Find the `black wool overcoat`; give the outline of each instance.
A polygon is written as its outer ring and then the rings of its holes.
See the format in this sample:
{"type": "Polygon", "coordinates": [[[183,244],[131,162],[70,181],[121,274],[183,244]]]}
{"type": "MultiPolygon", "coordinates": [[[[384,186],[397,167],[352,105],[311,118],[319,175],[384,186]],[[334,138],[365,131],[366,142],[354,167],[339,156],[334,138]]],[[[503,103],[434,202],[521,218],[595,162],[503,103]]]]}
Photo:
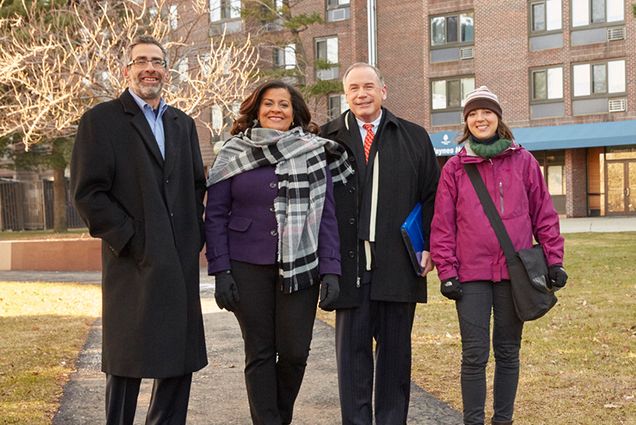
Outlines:
{"type": "MultiPolygon", "coordinates": [[[[434,200],[440,172],[430,139],[425,129],[418,125],[397,117],[383,107],[383,116],[374,140],[371,155],[379,155],[379,180],[374,263],[371,296],[372,300],[396,302],[426,302],[427,294],[426,279],[416,275],[401,235],[400,226],[418,201],[423,203],[423,219],[427,251],[434,205],[434,200]]],[[[335,308],[357,307],[360,303],[360,279],[364,266],[363,246],[358,237],[358,229],[363,191],[371,190],[372,167],[368,166],[365,175],[362,179],[358,164],[365,159],[360,157],[362,142],[357,121],[349,110],[339,117],[321,127],[320,136],[338,142],[347,149],[350,162],[356,173],[346,184],[333,187],[340,237],[342,274],[340,282],[340,294],[335,308]]]]}
{"type": "Polygon", "coordinates": [[[85,113],[81,119],[71,159],[71,184],[74,203],[93,236],[102,239],[103,346],[102,355],[102,370],[109,374],[127,377],[160,378],[179,376],[199,370],[207,364],[207,360],[199,292],[199,254],[204,240],[202,219],[205,176],[194,121],[180,110],[168,106],[163,116],[165,135],[165,160],[163,159],[145,116],[127,90],[117,99],[100,104],[85,113]]]}

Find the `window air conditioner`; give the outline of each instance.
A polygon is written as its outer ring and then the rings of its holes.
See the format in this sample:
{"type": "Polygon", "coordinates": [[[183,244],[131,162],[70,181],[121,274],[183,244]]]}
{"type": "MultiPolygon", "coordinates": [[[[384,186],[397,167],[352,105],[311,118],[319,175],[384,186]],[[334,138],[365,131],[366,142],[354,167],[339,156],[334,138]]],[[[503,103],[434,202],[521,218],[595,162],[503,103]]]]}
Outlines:
{"type": "Polygon", "coordinates": [[[317,78],[321,80],[333,80],[338,79],[339,72],[339,68],[336,66],[333,67],[328,69],[321,69],[317,71],[317,78]]]}
{"type": "Polygon", "coordinates": [[[335,9],[332,9],[327,11],[328,17],[327,21],[331,22],[344,20],[349,18],[349,9],[347,8],[339,8],[335,9]]]}
{"type": "Polygon", "coordinates": [[[470,59],[474,58],[474,47],[463,47],[465,48],[460,48],[460,58],[461,60],[470,59]]]}
{"type": "Polygon", "coordinates": [[[626,32],[625,27],[613,27],[607,29],[607,37],[608,41],[612,41],[621,40],[625,39],[626,32]]]}
{"type": "Polygon", "coordinates": [[[608,110],[610,113],[615,112],[622,112],[626,111],[627,102],[625,98],[622,98],[618,99],[609,99],[608,104],[608,110]]]}

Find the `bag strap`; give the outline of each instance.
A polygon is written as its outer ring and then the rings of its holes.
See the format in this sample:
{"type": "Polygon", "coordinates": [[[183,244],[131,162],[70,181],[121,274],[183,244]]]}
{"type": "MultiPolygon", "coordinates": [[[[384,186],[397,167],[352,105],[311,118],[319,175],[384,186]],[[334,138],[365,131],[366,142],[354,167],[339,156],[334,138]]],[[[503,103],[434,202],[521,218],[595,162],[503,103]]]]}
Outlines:
{"type": "Polygon", "coordinates": [[[467,173],[474,188],[480,200],[485,213],[488,218],[495,233],[499,241],[505,256],[507,260],[514,258],[516,252],[508,233],[500,217],[475,164],[464,164],[464,168],[467,173]]]}

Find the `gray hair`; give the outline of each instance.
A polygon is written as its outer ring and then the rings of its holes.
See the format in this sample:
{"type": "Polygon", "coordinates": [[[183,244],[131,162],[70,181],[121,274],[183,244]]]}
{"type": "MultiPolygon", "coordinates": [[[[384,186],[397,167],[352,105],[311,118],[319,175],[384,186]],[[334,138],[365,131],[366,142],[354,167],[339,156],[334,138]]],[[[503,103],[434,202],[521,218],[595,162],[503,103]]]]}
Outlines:
{"type": "Polygon", "coordinates": [[[161,49],[163,55],[163,59],[167,61],[167,51],[165,48],[157,39],[150,35],[138,35],[132,40],[131,44],[127,47],[126,52],[126,63],[133,59],[132,56],[132,51],[135,46],[142,44],[151,44],[155,45],[161,49]]]}
{"type": "Polygon", "coordinates": [[[342,79],[343,87],[346,89],[345,81],[350,72],[354,69],[359,68],[368,68],[374,71],[376,75],[381,87],[383,87],[385,84],[382,74],[378,68],[370,64],[363,62],[356,62],[348,67],[344,74],[342,79]]]}

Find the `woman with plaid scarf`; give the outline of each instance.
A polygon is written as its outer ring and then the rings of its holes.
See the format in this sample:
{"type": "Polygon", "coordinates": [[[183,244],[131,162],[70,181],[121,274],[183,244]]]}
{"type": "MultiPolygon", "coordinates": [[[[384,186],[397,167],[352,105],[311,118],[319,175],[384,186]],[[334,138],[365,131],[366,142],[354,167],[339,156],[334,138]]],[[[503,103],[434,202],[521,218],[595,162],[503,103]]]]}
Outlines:
{"type": "Polygon", "coordinates": [[[225,143],[209,172],[205,225],[207,245],[208,274],[215,276],[215,296],[218,306],[234,313],[241,327],[246,355],[245,378],[253,424],[289,424],[292,420],[293,406],[301,385],[308,356],[319,293],[321,307],[327,308],[338,297],[340,268],[339,241],[332,185],[343,183],[352,172],[346,161],[346,152],[337,143],[316,136],[318,129],[300,93],[287,83],[275,80],[262,84],[241,104],[239,117],[235,120],[231,132],[234,136],[225,143]]]}

